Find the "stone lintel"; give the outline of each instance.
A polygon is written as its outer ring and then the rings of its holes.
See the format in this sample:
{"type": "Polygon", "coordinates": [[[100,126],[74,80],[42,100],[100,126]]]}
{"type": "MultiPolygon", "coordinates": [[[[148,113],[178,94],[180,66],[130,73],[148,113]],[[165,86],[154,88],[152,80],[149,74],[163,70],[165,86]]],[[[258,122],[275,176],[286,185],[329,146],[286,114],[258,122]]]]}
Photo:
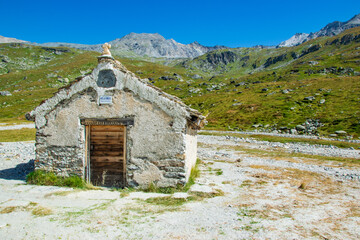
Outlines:
{"type": "Polygon", "coordinates": [[[134,119],[132,118],[121,118],[111,119],[113,118],[107,119],[88,118],[86,119],[80,119],[81,124],[84,125],[121,125],[126,126],[130,125],[130,126],[134,125],[134,119]]]}

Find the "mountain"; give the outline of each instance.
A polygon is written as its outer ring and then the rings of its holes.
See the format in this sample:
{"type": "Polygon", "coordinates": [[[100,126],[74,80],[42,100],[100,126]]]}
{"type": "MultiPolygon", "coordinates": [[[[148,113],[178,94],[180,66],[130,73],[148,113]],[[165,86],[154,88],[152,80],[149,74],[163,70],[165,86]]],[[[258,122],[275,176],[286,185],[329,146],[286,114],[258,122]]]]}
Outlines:
{"type": "Polygon", "coordinates": [[[310,34],[304,33],[297,33],[289,39],[280,43],[278,46],[279,47],[287,47],[296,46],[306,41],[307,41],[307,39],[310,34]]]}
{"type": "Polygon", "coordinates": [[[349,20],[345,22],[341,22],[337,21],[327,24],[327,25],[317,32],[308,34],[306,33],[298,33],[293,36],[289,39],[280,43],[277,47],[287,47],[296,46],[307,41],[320,37],[327,36],[335,36],[339,34],[348,29],[360,26],[360,13],[349,20]]]}
{"type": "MultiPolygon", "coordinates": [[[[197,41],[190,44],[182,44],[177,42],[173,39],[166,39],[159,34],[141,33],[142,34],[135,33],[131,33],[123,37],[110,41],[112,54],[115,55],[125,57],[143,57],[166,58],[193,58],[213,50],[227,48],[223,46],[208,47],[200,45],[197,41]]],[[[69,47],[84,50],[96,51],[101,52],[102,50],[101,44],[94,45],[63,43],[54,42],[52,43],[37,44],[40,46],[53,47],[69,47]]]]}
{"type": "Polygon", "coordinates": [[[26,41],[20,40],[13,38],[11,38],[0,36],[0,43],[27,43],[26,41]]]}

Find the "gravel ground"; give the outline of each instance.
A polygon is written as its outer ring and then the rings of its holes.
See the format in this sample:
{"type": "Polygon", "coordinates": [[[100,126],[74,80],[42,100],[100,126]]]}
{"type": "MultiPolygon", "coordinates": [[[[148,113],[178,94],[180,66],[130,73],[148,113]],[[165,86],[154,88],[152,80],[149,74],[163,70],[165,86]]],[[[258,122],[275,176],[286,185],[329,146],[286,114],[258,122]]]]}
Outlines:
{"type": "Polygon", "coordinates": [[[57,187],[25,185],[25,172],[31,171],[31,162],[34,157],[34,142],[0,143],[0,239],[7,239],[360,239],[360,200],[359,165],[291,156],[279,157],[272,155],[260,156],[253,151],[258,149],[270,153],[281,151],[295,152],[294,150],[332,156],[354,156],[359,159],[358,150],[342,149],[330,149],[320,146],[305,146],[298,144],[279,145],[247,139],[240,139],[199,135],[198,155],[201,161],[199,166],[201,174],[188,193],[167,194],[117,191],[107,189],[95,190],[77,190],[57,187]],[[173,203],[169,203],[167,199],[178,199],[173,203]],[[241,147],[241,151],[233,147],[241,147]]]}
{"type": "Polygon", "coordinates": [[[35,128],[35,124],[31,123],[29,124],[25,124],[13,125],[1,126],[0,124],[0,130],[12,130],[26,128],[35,128]]]}

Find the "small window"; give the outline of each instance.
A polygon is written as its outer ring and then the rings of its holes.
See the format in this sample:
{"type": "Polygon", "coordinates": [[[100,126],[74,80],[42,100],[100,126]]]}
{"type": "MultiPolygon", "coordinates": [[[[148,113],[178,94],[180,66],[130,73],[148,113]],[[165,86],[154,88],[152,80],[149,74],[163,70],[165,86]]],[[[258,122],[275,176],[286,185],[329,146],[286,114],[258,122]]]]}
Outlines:
{"type": "Polygon", "coordinates": [[[116,83],[116,78],[114,72],[111,70],[101,70],[99,73],[98,77],[97,84],[99,87],[107,88],[114,87],[116,83]]]}

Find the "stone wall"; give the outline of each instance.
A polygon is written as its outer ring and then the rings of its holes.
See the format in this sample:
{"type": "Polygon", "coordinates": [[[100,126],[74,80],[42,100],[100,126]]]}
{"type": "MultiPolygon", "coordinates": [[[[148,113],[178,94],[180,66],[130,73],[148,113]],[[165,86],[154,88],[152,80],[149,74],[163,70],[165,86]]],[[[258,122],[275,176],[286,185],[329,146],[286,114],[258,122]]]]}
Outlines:
{"type": "Polygon", "coordinates": [[[190,176],[191,170],[195,165],[197,160],[197,131],[192,129],[189,127],[188,126],[187,133],[185,136],[186,149],[185,156],[185,162],[186,182],[190,176]]]}

